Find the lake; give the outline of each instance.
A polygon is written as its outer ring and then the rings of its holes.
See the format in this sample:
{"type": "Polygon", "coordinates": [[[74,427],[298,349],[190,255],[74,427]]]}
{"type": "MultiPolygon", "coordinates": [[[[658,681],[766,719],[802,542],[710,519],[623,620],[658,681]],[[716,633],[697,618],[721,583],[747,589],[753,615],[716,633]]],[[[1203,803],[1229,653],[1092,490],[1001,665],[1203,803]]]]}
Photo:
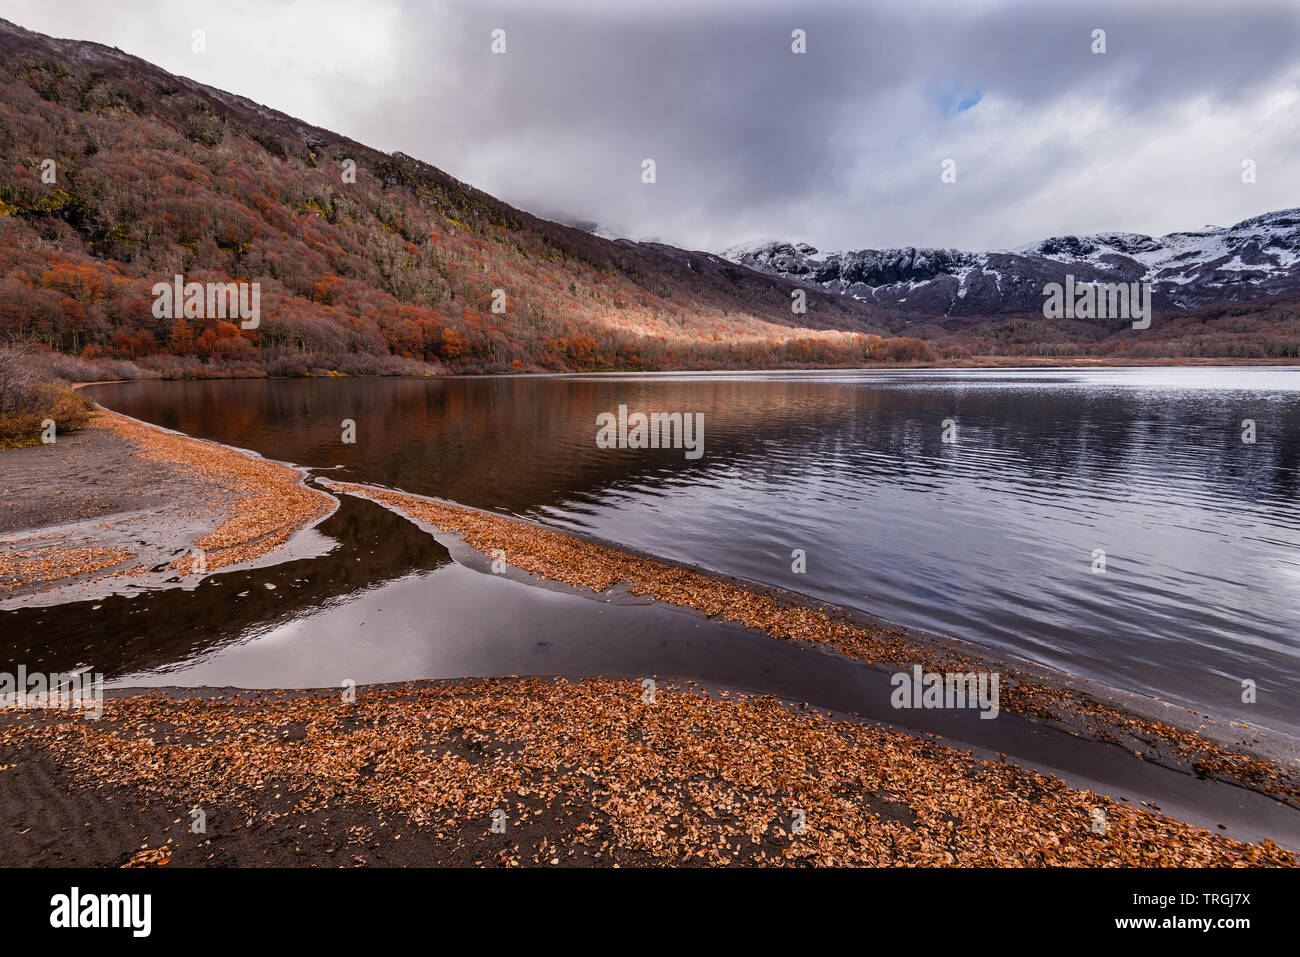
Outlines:
{"type": "MultiPolygon", "coordinates": [[[[93,399],[143,420],[329,472],[328,476],[424,493],[628,544],[654,554],[802,592],[907,625],[965,638],[1126,689],[1296,734],[1300,725],[1300,369],[1273,367],[865,371],[472,378],[259,380],[126,383],[94,387],[93,399]],[[682,449],[598,448],[596,417],[619,410],[703,414],[703,456],[690,459],[682,449]],[[1258,703],[1241,702],[1244,679],[1257,682],[1258,703]],[[344,419],[355,423],[355,443],[344,443],[344,419]]],[[[288,619],[448,563],[394,530],[376,539],[377,508],[364,515],[350,512],[325,530],[349,547],[374,537],[367,559],[324,573],[337,554],[294,572],[311,585],[301,608],[288,619]]],[[[457,674],[520,672],[517,659],[494,662],[478,658],[391,655],[383,679],[452,676],[417,672],[471,667],[457,674]]],[[[184,651],[189,663],[264,633],[284,612],[248,609],[209,646],[184,651]]],[[[123,656],[120,670],[140,678],[180,658],[137,619],[127,629],[144,652],[123,656]]],[[[43,629],[85,629],[87,612],[68,606],[34,614],[43,629]]],[[[394,600],[419,622],[437,618],[439,607],[419,589],[394,600]]],[[[562,663],[576,673],[603,657],[594,647],[619,640],[613,631],[562,663]]],[[[366,646],[370,655],[385,656],[382,635],[366,646]]]]}

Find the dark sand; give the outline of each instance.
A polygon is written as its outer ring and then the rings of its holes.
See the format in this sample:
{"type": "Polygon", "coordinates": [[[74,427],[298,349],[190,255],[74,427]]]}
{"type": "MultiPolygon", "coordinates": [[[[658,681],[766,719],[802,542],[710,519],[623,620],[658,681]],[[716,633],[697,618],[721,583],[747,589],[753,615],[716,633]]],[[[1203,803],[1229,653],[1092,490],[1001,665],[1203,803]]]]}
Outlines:
{"type": "Polygon", "coordinates": [[[492,866],[628,865],[1217,866],[1295,866],[1295,856],[1269,841],[1247,845],[999,760],[984,760],[931,739],[762,697],[699,693],[663,683],[648,702],[638,681],[516,678],[359,688],[353,704],[333,692],[177,693],[115,698],[97,722],[64,712],[7,712],[0,715],[0,862],[11,865],[469,865],[492,866]],[[205,813],[205,832],[191,830],[194,807],[205,813]],[[491,830],[498,812],[505,832],[491,830]]]}
{"type": "Polygon", "coordinates": [[[302,532],[331,512],[337,503],[331,496],[303,485],[301,471],[146,425],[102,409],[85,430],[64,435],[51,445],[4,451],[0,506],[0,608],[98,598],[126,589],[177,584],[221,567],[252,564],[287,544],[304,551],[302,532]]]}
{"type": "Polygon", "coordinates": [[[151,512],[172,508],[176,502],[195,498],[194,477],[162,462],[139,457],[137,445],[107,429],[89,429],[60,435],[55,444],[7,450],[0,455],[0,534],[58,526],[68,523],[93,522],[124,513],[151,512]]]}

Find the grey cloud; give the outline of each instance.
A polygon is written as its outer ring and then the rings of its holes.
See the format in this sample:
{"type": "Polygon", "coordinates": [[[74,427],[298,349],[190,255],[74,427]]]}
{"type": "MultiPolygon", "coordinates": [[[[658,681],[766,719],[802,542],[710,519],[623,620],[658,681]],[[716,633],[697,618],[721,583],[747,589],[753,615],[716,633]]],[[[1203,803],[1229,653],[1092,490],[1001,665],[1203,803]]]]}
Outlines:
{"type": "MultiPolygon", "coordinates": [[[[1035,0],[977,3],[744,3],[713,0],[656,3],[558,2],[394,3],[333,6],[330,21],[315,27],[346,43],[350,18],[392,13],[396,23],[376,76],[341,76],[311,43],[286,44],[278,54],[320,87],[307,118],[385,149],[402,149],[527,209],[597,222],[630,235],[711,250],[758,237],[806,240],[823,247],[920,244],[977,248],[1018,245],[1050,234],[1113,228],[1155,233],[1232,220],[1296,203],[1300,126],[1285,105],[1300,76],[1300,9],[1292,1],[1045,3],[1035,0]],[[1261,163],[1260,184],[1243,189],[1234,171],[1245,155],[1261,163]],[[953,91],[983,99],[961,114],[942,106],[953,91]],[[941,186],[938,163],[949,156],[958,161],[959,183],[941,186]],[[492,56],[488,36],[497,27],[507,31],[508,54],[492,56]],[[790,53],[790,31],[798,26],[808,33],[808,54],[790,53]],[[639,163],[648,156],[658,163],[658,183],[642,185],[639,163]],[[1090,53],[1090,31],[1107,30],[1108,54],[1090,53]]],[[[196,77],[246,93],[254,85],[270,105],[293,113],[299,95],[259,83],[259,60],[252,58],[237,72],[196,77]]],[[[10,17],[40,30],[62,15],[64,36],[105,28],[70,2],[59,15],[37,10],[33,0],[10,17]]],[[[142,11],[127,51],[156,60],[162,35],[142,11]]],[[[256,31],[260,7],[250,4],[238,19],[256,31]]]]}

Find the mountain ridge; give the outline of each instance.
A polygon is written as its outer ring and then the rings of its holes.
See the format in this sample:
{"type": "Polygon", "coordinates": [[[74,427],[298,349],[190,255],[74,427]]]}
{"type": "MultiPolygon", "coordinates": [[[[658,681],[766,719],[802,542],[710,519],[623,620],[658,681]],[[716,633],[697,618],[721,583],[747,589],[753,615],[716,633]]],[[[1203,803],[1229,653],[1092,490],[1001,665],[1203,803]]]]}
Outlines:
{"type": "Polygon", "coordinates": [[[1081,281],[1114,282],[1151,282],[1156,302],[1167,308],[1187,309],[1218,302],[1241,301],[1300,289],[1300,207],[1259,214],[1229,227],[1173,232],[1160,237],[1117,231],[1081,235],[1063,234],[1009,249],[974,252],[952,248],[902,247],[823,252],[808,244],[781,241],[733,246],[721,254],[733,262],[887,308],[947,316],[1029,312],[1041,303],[1043,284],[1061,281],[1068,271],[1081,281]]]}

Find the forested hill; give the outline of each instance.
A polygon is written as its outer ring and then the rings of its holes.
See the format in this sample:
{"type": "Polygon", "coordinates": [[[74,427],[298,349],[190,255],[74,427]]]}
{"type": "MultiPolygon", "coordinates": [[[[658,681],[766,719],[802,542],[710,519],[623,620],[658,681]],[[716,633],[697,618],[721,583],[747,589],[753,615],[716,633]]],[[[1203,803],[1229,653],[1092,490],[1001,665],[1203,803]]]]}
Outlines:
{"type": "Polygon", "coordinates": [[[632,369],[860,361],[888,332],[868,306],[809,289],[806,314],[791,311],[793,281],[760,273],[705,253],[602,238],[522,212],[410,156],[385,154],[234,95],[189,81],[107,46],[45,37],[0,20],[0,337],[25,337],[86,358],[151,359],[152,365],[193,373],[200,364],[284,373],[339,368],[349,371],[393,371],[417,360],[456,371],[526,369],[632,369]],[[255,331],[217,320],[155,319],[151,288],[180,274],[189,282],[254,281],[261,283],[261,323],[255,331]]]}

